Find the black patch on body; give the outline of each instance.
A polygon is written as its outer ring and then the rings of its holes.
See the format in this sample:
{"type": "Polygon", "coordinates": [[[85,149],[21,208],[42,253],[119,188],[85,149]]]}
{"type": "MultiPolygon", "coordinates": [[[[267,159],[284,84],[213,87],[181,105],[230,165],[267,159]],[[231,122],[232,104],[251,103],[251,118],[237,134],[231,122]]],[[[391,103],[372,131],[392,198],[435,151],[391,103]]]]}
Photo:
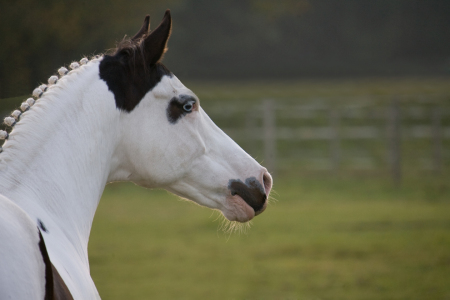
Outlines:
{"type": "Polygon", "coordinates": [[[73,298],[70,292],[54,265],[52,263],[51,267],[52,267],[53,276],[54,298],[52,299],[59,300],[73,300],[73,298]]]}
{"type": "Polygon", "coordinates": [[[99,69],[100,73],[100,78],[105,81],[109,89],[114,95],[117,108],[126,112],[130,112],[139,104],[143,97],[159,83],[164,75],[172,76],[172,74],[161,62],[151,66],[145,66],[145,60],[136,52],[132,58],[128,51],[121,51],[112,56],[106,55],[100,63],[99,69]]]}
{"type": "Polygon", "coordinates": [[[50,259],[40,230],[39,231],[39,236],[40,240],[39,243],[39,247],[45,266],[45,295],[44,299],[47,300],[52,300],[54,299],[53,288],[53,277],[50,259]]]}
{"type": "Polygon", "coordinates": [[[40,240],[38,245],[45,265],[45,295],[44,300],[74,300],[70,292],[57,270],[51,262],[46,248],[45,243],[40,230],[38,230],[40,240]]]}
{"type": "Polygon", "coordinates": [[[247,204],[253,208],[255,212],[260,211],[263,207],[266,201],[267,196],[266,195],[263,187],[259,181],[254,177],[250,177],[245,180],[245,183],[238,179],[233,179],[229,180],[228,188],[232,195],[239,195],[247,204]]]}
{"type": "Polygon", "coordinates": [[[38,220],[38,224],[40,229],[45,232],[48,233],[48,231],[43,222],[39,219],[38,220]]]}
{"type": "Polygon", "coordinates": [[[181,95],[177,98],[178,97],[173,97],[169,103],[168,107],[167,108],[167,117],[169,121],[171,124],[175,124],[179,119],[187,114],[192,112],[192,110],[190,111],[185,110],[184,107],[187,104],[192,103],[192,109],[196,102],[196,100],[192,96],[186,95],[181,95]]]}

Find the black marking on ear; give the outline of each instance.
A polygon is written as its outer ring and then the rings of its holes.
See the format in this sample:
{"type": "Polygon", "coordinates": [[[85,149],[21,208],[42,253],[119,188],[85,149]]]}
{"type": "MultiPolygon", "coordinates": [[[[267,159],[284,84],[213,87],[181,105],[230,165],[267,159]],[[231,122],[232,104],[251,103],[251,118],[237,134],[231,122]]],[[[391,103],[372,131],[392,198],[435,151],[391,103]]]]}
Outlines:
{"type": "Polygon", "coordinates": [[[233,196],[238,194],[247,204],[253,208],[255,212],[260,211],[263,207],[266,201],[267,197],[265,193],[264,189],[260,182],[254,177],[250,177],[245,180],[245,183],[238,179],[233,179],[229,180],[228,188],[233,196]]]}
{"type": "Polygon", "coordinates": [[[196,99],[191,96],[187,95],[181,95],[177,98],[178,97],[173,97],[169,103],[168,107],[167,108],[167,117],[169,121],[171,124],[175,124],[179,119],[187,114],[191,113],[193,111],[187,111],[183,108],[185,104],[190,103],[188,102],[196,103],[196,99]]]}
{"type": "Polygon", "coordinates": [[[131,39],[132,41],[136,41],[144,37],[149,33],[150,29],[150,17],[148,14],[145,18],[141,28],[138,33],[135,34],[131,39]]]}
{"type": "Polygon", "coordinates": [[[170,10],[166,10],[164,17],[159,26],[154,30],[144,39],[142,43],[145,54],[146,60],[151,64],[155,64],[161,61],[164,55],[167,50],[167,45],[169,38],[171,34],[172,26],[172,22],[170,10]]]}
{"type": "Polygon", "coordinates": [[[38,224],[40,229],[47,233],[48,233],[48,231],[43,222],[39,219],[38,220],[38,224]]]}

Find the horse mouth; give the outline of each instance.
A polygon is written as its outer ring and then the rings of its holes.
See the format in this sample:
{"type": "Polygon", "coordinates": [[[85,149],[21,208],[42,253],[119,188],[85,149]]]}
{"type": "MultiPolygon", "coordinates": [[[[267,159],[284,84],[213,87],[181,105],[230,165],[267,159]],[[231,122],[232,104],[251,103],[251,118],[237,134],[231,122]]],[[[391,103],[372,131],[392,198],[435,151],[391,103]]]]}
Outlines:
{"type": "Polygon", "coordinates": [[[221,210],[223,215],[230,221],[235,221],[243,223],[247,222],[253,219],[257,214],[253,208],[239,195],[230,195],[226,200],[225,207],[221,210]]]}
{"type": "Polygon", "coordinates": [[[267,206],[267,202],[265,202],[263,206],[257,211],[246,202],[242,197],[238,195],[227,197],[225,206],[222,210],[223,215],[230,221],[235,221],[243,223],[247,222],[251,220],[256,216],[260,214],[265,210],[267,206]]]}
{"type": "Polygon", "coordinates": [[[224,213],[226,218],[232,221],[246,222],[249,221],[254,217],[262,213],[267,208],[267,199],[272,186],[272,179],[269,173],[266,170],[258,181],[255,177],[249,177],[244,182],[238,179],[230,179],[228,185],[229,195],[227,199],[228,212],[231,211],[231,213],[224,213]]]}

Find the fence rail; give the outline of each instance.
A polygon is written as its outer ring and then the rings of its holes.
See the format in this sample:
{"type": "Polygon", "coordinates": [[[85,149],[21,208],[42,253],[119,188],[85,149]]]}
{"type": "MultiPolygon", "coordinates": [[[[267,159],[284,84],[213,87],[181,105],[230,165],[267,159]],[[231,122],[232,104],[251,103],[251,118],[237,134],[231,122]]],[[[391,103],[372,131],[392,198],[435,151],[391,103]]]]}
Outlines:
{"type": "MultiPolygon", "coordinates": [[[[350,126],[342,127],[337,130],[337,127],[324,126],[296,128],[286,127],[274,127],[270,138],[266,137],[267,132],[261,135],[261,128],[254,128],[246,130],[231,128],[223,128],[230,136],[250,139],[263,140],[265,141],[274,139],[279,140],[323,140],[344,139],[349,140],[386,138],[386,131],[375,126],[350,126]]],[[[401,140],[426,138],[450,139],[450,126],[442,127],[428,125],[418,125],[414,126],[401,126],[401,140]]],[[[269,126],[267,128],[273,128],[269,126]]]]}
{"type": "MultiPolygon", "coordinates": [[[[346,144],[352,143],[353,150],[359,146],[371,148],[363,143],[378,142],[377,153],[383,152],[386,169],[389,169],[395,184],[400,184],[404,162],[405,151],[409,156],[407,160],[427,161],[428,168],[440,173],[446,166],[450,143],[450,103],[446,97],[427,99],[421,96],[420,101],[410,102],[397,98],[382,103],[350,104],[343,105],[322,103],[308,104],[288,104],[281,101],[263,99],[260,104],[243,113],[246,120],[244,127],[230,127],[234,122],[218,122],[224,131],[236,140],[244,141],[246,145],[258,142],[263,148],[264,163],[272,172],[276,172],[280,164],[288,159],[295,161],[299,157],[286,155],[279,145],[280,143],[297,142],[289,152],[296,152],[305,153],[302,143],[321,142],[327,157],[319,156],[309,155],[308,159],[312,161],[328,160],[328,169],[335,171],[339,170],[342,162],[353,153],[346,144]],[[420,148],[422,153],[415,155],[415,147],[420,148]]],[[[214,120],[234,120],[240,108],[231,106],[228,110],[211,108],[208,112],[214,120]]],[[[356,156],[352,159],[367,167],[376,165],[376,163],[367,163],[376,158],[367,155],[370,149],[365,151],[366,155],[356,156]]]]}

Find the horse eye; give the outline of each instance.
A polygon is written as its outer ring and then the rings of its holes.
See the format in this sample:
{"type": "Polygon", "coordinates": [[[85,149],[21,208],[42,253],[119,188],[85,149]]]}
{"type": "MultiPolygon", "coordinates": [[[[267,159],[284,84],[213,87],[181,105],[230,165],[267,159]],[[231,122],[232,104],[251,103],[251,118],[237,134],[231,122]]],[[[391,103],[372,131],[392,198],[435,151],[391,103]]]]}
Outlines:
{"type": "Polygon", "coordinates": [[[183,109],[187,112],[191,112],[193,108],[193,102],[188,102],[183,105],[183,109]]]}

